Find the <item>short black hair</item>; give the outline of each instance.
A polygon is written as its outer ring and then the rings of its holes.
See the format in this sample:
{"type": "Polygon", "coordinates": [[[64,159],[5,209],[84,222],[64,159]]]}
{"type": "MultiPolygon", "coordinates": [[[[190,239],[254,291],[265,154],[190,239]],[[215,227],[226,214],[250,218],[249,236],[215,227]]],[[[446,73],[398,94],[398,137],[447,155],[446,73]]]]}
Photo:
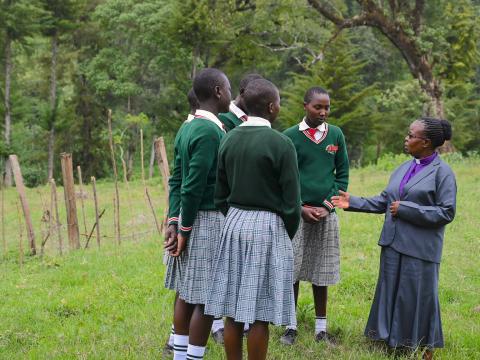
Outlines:
{"type": "Polygon", "coordinates": [[[304,96],[304,103],[308,104],[309,103],[311,102],[314,95],[315,94],[324,94],[329,95],[327,91],[323,88],[321,87],[310,87],[306,92],[304,96]]]}
{"type": "Polygon", "coordinates": [[[187,96],[188,101],[190,106],[190,110],[191,112],[196,111],[199,107],[199,103],[196,95],[193,88],[191,88],[188,93],[187,96]]]}
{"type": "Polygon", "coordinates": [[[243,93],[243,97],[247,111],[249,115],[265,117],[268,112],[268,104],[276,101],[279,96],[278,88],[271,82],[267,80],[262,78],[263,79],[257,79],[250,82],[243,93]]]}
{"type": "Polygon", "coordinates": [[[421,117],[418,121],[422,122],[424,126],[424,133],[425,137],[431,141],[433,147],[436,148],[443,145],[445,141],[450,140],[452,136],[452,129],[451,124],[447,120],[434,118],[430,117],[421,117]]]}
{"type": "Polygon", "coordinates": [[[255,73],[251,73],[246,75],[240,80],[239,87],[239,93],[242,94],[245,90],[248,85],[251,81],[259,79],[264,79],[262,78],[264,77],[259,74],[255,73]]]}
{"type": "Polygon", "coordinates": [[[195,77],[193,81],[193,88],[196,95],[199,101],[204,101],[210,99],[214,94],[216,86],[222,86],[226,78],[225,74],[221,71],[217,69],[213,68],[205,68],[198,73],[195,77]]]}

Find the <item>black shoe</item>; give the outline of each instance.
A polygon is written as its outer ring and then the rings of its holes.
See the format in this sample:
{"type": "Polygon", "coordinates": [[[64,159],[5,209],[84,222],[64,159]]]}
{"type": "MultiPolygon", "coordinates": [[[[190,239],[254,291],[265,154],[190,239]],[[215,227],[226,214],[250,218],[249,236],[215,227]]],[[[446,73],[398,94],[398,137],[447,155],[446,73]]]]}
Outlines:
{"type": "Polygon", "coordinates": [[[216,331],[217,332],[212,332],[212,337],[215,343],[220,344],[224,344],[224,329],[222,328],[216,331]]]}
{"type": "Polygon", "coordinates": [[[163,350],[163,354],[166,355],[172,355],[174,353],[174,349],[173,346],[169,345],[169,343],[167,342],[164,347],[163,350]]]}
{"type": "Polygon", "coordinates": [[[336,344],[336,340],[334,336],[324,331],[322,331],[315,335],[315,341],[318,342],[322,342],[322,341],[330,345],[334,345],[336,344]]]}
{"type": "Polygon", "coordinates": [[[280,339],[280,342],[285,345],[291,346],[294,344],[297,334],[297,330],[293,329],[286,329],[286,330],[280,339]]]}

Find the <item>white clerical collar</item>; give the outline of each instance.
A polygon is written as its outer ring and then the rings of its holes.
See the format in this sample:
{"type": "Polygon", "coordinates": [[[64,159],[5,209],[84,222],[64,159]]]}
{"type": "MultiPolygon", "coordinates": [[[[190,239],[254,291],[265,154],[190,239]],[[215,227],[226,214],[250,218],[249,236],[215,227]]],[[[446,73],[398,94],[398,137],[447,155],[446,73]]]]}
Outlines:
{"type": "MultiPolygon", "coordinates": [[[[310,128],[310,127],[306,122],[305,118],[304,117],[302,121],[299,125],[299,131],[304,131],[310,128]]],[[[318,126],[317,125],[317,129],[321,132],[327,131],[326,130],[326,123],[324,122],[318,126]]]]}
{"type": "Polygon", "coordinates": [[[195,117],[194,115],[190,114],[188,114],[187,119],[186,118],[185,122],[189,122],[193,120],[195,117]]]}
{"type": "Polygon", "coordinates": [[[240,119],[244,116],[246,116],[245,112],[240,109],[234,102],[235,101],[232,101],[229,106],[229,111],[231,112],[240,119]]]}
{"type": "Polygon", "coordinates": [[[225,131],[222,123],[214,114],[208,111],[197,109],[195,113],[195,117],[199,117],[204,118],[214,123],[223,131],[225,131]]]}
{"type": "Polygon", "coordinates": [[[263,118],[259,117],[252,116],[248,116],[248,120],[239,125],[240,126],[264,126],[271,127],[271,123],[267,120],[263,118]]]}

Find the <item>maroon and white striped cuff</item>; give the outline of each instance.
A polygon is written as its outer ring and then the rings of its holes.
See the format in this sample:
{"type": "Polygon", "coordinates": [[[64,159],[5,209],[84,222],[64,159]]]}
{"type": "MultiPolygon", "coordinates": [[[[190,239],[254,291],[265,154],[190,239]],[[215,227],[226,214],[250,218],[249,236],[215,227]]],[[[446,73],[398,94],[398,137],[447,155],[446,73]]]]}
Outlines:
{"type": "Polygon", "coordinates": [[[325,199],[323,202],[323,205],[328,208],[331,212],[334,208],[334,205],[332,203],[325,199]]]}
{"type": "Polygon", "coordinates": [[[174,224],[178,223],[179,219],[178,217],[169,217],[167,221],[168,225],[173,224],[174,224]]]}
{"type": "Polygon", "coordinates": [[[179,230],[182,232],[190,232],[192,230],[192,226],[188,227],[182,226],[180,226],[179,230]]]}

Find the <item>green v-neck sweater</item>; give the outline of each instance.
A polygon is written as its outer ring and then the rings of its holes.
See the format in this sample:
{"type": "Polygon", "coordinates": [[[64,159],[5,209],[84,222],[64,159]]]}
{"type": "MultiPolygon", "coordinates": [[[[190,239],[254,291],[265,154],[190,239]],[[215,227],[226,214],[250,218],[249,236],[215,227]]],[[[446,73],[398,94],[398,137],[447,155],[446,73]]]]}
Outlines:
{"type": "Polygon", "coordinates": [[[265,126],[239,126],[227,134],[221,144],[219,152],[215,205],[226,215],[229,207],[234,207],[249,210],[265,210],[277,213],[282,219],[289,235],[292,239],[300,222],[300,187],[297,161],[294,147],[290,139],[277,131],[265,126]]]}
{"type": "Polygon", "coordinates": [[[318,206],[322,206],[331,212],[335,211],[331,201],[331,197],[338,194],[338,190],[347,191],[349,176],[349,165],[347,151],[344,136],[340,128],[331,124],[327,124],[326,132],[317,144],[305,132],[299,131],[299,125],[296,125],[284,131],[284,134],[291,139],[296,149],[300,175],[301,191],[301,197],[303,205],[318,206]]]}
{"type": "Polygon", "coordinates": [[[183,130],[179,140],[178,153],[180,165],[181,177],[180,203],[181,209],[181,222],[179,232],[188,236],[190,233],[198,211],[201,210],[216,210],[214,203],[214,194],[216,179],[217,159],[220,142],[225,133],[214,122],[201,118],[194,118],[183,130]]]}

